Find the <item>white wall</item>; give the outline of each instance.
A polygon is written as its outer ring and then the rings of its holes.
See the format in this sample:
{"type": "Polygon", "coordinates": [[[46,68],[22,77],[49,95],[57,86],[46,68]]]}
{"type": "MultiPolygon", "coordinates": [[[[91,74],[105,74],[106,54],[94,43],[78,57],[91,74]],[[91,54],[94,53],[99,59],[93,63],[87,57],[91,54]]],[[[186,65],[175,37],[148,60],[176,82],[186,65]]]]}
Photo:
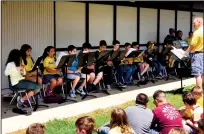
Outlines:
{"type": "Polygon", "coordinates": [[[155,41],[156,43],[157,37],[157,9],[144,8],[140,8],[140,44],[145,44],[149,41],[155,41]]]}
{"type": "Polygon", "coordinates": [[[1,79],[2,83],[2,87],[8,87],[8,78],[4,76],[5,63],[8,57],[9,52],[13,49],[20,49],[21,45],[26,43],[31,45],[33,49],[32,50],[32,55],[34,59],[35,60],[36,60],[38,56],[42,54],[46,46],[51,45],[53,45],[54,41],[53,40],[53,32],[54,34],[53,25],[53,2],[3,2],[2,5],[2,47],[3,51],[1,53],[2,56],[1,59],[2,60],[1,69],[2,74],[1,79]]]}
{"type": "MultiPolygon", "coordinates": [[[[192,21],[193,21],[195,17],[203,17],[204,15],[204,13],[200,12],[193,12],[193,16],[192,21]]],[[[194,31],[195,30],[192,22],[192,31],[194,31]]]]}
{"type": "Polygon", "coordinates": [[[177,30],[181,30],[183,33],[182,39],[186,39],[184,38],[188,37],[188,34],[190,30],[190,12],[188,11],[178,11],[177,18],[177,30]]]}
{"type": "Polygon", "coordinates": [[[85,41],[85,3],[71,2],[56,2],[56,47],[59,48],[67,48],[69,44],[70,45],[74,45],[80,48],[85,41]]]}
{"type": "Polygon", "coordinates": [[[116,36],[117,34],[117,40],[119,40],[121,44],[125,44],[125,42],[127,42],[131,43],[133,41],[137,40],[137,8],[135,7],[118,6],[117,6],[117,20],[116,25],[117,23],[117,28],[116,32],[117,30],[116,36]]]}
{"type": "Polygon", "coordinates": [[[165,38],[169,33],[169,28],[175,28],[175,11],[173,10],[165,10],[161,9],[160,12],[160,36],[159,34],[160,39],[160,43],[164,43],[163,42],[165,38]]]}
{"type": "Polygon", "coordinates": [[[91,4],[89,6],[89,42],[90,42],[92,46],[99,46],[100,39],[101,40],[106,40],[107,44],[110,45],[112,44],[113,38],[113,6],[111,5],[92,4],[91,4]]]}

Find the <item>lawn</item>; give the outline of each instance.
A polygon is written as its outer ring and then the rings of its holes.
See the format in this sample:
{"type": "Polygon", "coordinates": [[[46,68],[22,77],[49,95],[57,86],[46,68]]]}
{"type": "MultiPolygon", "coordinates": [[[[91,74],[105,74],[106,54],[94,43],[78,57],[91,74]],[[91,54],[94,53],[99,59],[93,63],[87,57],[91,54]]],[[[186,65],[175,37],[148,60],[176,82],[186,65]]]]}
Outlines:
{"type": "MultiPolygon", "coordinates": [[[[110,119],[110,114],[112,110],[114,107],[125,108],[129,106],[135,105],[135,101],[130,101],[120,105],[104,109],[99,109],[94,111],[90,113],[88,113],[74,117],[68,118],[61,120],[56,119],[50,121],[45,124],[46,126],[46,134],[75,134],[75,120],[81,116],[87,115],[93,117],[96,121],[96,127],[100,127],[102,125],[110,119]]],[[[182,99],[180,94],[173,95],[175,94],[171,93],[167,93],[167,96],[168,102],[174,105],[178,108],[182,106],[183,104],[182,99]]],[[[152,109],[154,108],[153,99],[151,96],[148,104],[148,108],[152,109]]],[[[25,134],[25,130],[19,130],[19,131],[11,133],[12,134],[25,134]]],[[[193,88],[194,85],[187,87],[182,91],[187,91],[193,88]]]]}

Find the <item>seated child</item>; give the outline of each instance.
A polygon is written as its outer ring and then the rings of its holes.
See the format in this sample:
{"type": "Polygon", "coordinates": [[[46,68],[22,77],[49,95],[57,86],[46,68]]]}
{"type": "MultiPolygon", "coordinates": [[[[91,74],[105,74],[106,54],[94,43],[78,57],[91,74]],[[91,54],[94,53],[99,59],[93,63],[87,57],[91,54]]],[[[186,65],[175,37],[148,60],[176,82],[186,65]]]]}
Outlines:
{"type": "Polygon", "coordinates": [[[200,106],[196,104],[196,100],[192,93],[190,92],[186,92],[188,93],[183,94],[183,101],[185,105],[185,107],[192,110],[192,114],[190,119],[184,120],[183,123],[185,130],[189,133],[193,133],[197,131],[198,129],[198,123],[197,125],[198,120],[200,120],[203,116],[203,108],[200,106]]]}
{"type": "MultiPolygon", "coordinates": [[[[125,55],[125,57],[123,63],[121,62],[120,66],[119,67],[119,79],[122,84],[127,85],[132,85],[133,83],[131,80],[132,75],[136,68],[134,66],[133,68],[131,63],[129,63],[127,56],[127,55],[125,55]]],[[[125,43],[125,53],[127,54],[127,53],[131,47],[131,44],[129,43],[125,43]]],[[[133,58],[128,58],[131,59],[133,58]]]]}
{"type": "MultiPolygon", "coordinates": [[[[85,74],[89,75],[88,83],[92,85],[91,86],[92,90],[97,90],[97,89],[96,85],[100,82],[103,76],[103,72],[101,70],[97,70],[95,69],[95,65],[93,64],[91,65],[86,66],[88,67],[83,67],[81,72],[83,73],[81,74],[85,74]]],[[[85,43],[81,46],[83,47],[83,51],[81,51],[81,53],[84,52],[88,52],[89,54],[91,47],[92,47],[90,43],[85,43]]]]}
{"type": "MultiPolygon", "coordinates": [[[[147,71],[149,68],[149,64],[147,63],[143,60],[143,55],[145,54],[142,54],[138,56],[139,57],[135,59],[134,63],[136,63],[137,67],[138,69],[139,67],[139,72],[142,79],[144,80],[144,75],[147,71]]],[[[139,43],[137,42],[133,42],[132,45],[133,48],[137,50],[135,51],[139,50],[139,43]]]]}
{"type": "Polygon", "coordinates": [[[76,130],[76,134],[92,134],[93,130],[94,132],[95,122],[93,118],[88,116],[83,116],[85,117],[82,117],[76,120],[78,121],[75,122],[76,130]]]}
{"type": "MultiPolygon", "coordinates": [[[[81,68],[78,68],[78,56],[76,55],[76,56],[72,64],[72,66],[67,68],[67,77],[68,79],[72,79],[73,81],[72,89],[70,91],[70,97],[74,98],[75,97],[76,97],[75,93],[75,89],[78,83],[82,76],[81,75],[81,68]]],[[[85,95],[85,93],[83,89],[84,85],[85,87],[86,81],[85,79],[78,89],[76,89],[76,92],[82,95],[85,95]]],[[[69,47],[68,45],[68,54],[71,55],[72,55],[76,54],[76,48],[74,45],[70,45],[69,47]]],[[[83,78],[85,78],[84,75],[83,78]]]]}
{"type": "MultiPolygon", "coordinates": [[[[99,63],[95,65],[96,72],[98,72],[103,71],[104,77],[103,75],[103,80],[105,85],[107,89],[111,89],[111,86],[110,86],[113,82],[112,83],[113,78],[113,74],[112,69],[113,64],[111,59],[110,57],[111,57],[110,55],[108,59],[108,60],[104,62],[106,63],[99,63]]],[[[99,44],[99,48],[95,53],[95,58],[98,59],[101,52],[107,51],[106,50],[107,44],[105,40],[101,40],[99,44]]]]}
{"type": "Polygon", "coordinates": [[[42,124],[38,123],[34,123],[32,124],[27,128],[26,133],[27,134],[45,134],[46,133],[45,130],[45,126],[42,124]]]}
{"type": "MultiPolygon", "coordinates": [[[[16,49],[13,49],[9,54],[8,58],[6,63],[5,72],[4,72],[7,77],[8,75],[10,79],[10,83],[14,88],[14,90],[23,90],[28,89],[26,90],[27,92],[28,98],[33,96],[39,92],[40,91],[40,87],[38,83],[29,80],[25,80],[26,71],[25,70],[21,65],[20,67],[20,51],[16,49]]],[[[21,109],[25,107],[26,107],[25,102],[26,101],[28,101],[26,95],[22,96],[18,96],[17,99],[17,108],[21,109]]]]}
{"type": "Polygon", "coordinates": [[[192,91],[193,94],[196,100],[196,103],[202,107],[203,107],[203,103],[204,105],[203,100],[203,90],[198,87],[195,87],[192,91]]]}
{"type": "MultiPolygon", "coordinates": [[[[37,77],[37,73],[36,71],[38,70],[35,70],[31,72],[34,62],[33,58],[31,57],[31,53],[32,49],[30,45],[26,44],[23,44],[21,47],[20,51],[21,53],[21,64],[24,68],[26,72],[25,78],[26,80],[30,80],[34,82],[36,82],[37,78],[35,77],[37,77]]],[[[42,84],[42,78],[40,77],[38,77],[38,82],[41,86],[42,84]]],[[[39,70],[38,71],[39,73],[39,70]]]]}
{"type": "Polygon", "coordinates": [[[58,86],[62,85],[63,84],[63,80],[61,76],[60,75],[61,69],[57,68],[56,67],[56,63],[55,65],[56,59],[54,56],[55,52],[55,48],[52,46],[47,46],[49,47],[45,48],[43,55],[43,62],[44,70],[43,75],[44,73],[43,78],[45,84],[46,84],[50,82],[50,86],[46,89],[46,95],[49,96],[54,96],[54,89],[58,86]]]}
{"type": "Polygon", "coordinates": [[[135,133],[129,124],[127,118],[127,116],[124,110],[119,108],[115,108],[112,112],[111,115],[110,128],[110,132],[109,130],[108,134],[135,134],[135,133]]]}
{"type": "MultiPolygon", "coordinates": [[[[203,107],[203,95],[202,90],[200,93],[199,87],[195,87],[192,91],[192,93],[196,100],[196,104],[202,107],[203,107]]],[[[179,109],[183,112],[182,113],[183,117],[186,118],[191,118],[192,113],[193,111],[192,110],[187,108],[184,106],[179,109]]]]}
{"type": "Polygon", "coordinates": [[[161,69],[162,67],[161,63],[156,59],[156,54],[157,54],[154,44],[154,42],[149,41],[147,44],[147,48],[144,53],[144,55],[145,61],[153,67],[155,68],[156,74],[157,77],[155,78],[159,78],[159,79],[163,77],[161,69]]]}

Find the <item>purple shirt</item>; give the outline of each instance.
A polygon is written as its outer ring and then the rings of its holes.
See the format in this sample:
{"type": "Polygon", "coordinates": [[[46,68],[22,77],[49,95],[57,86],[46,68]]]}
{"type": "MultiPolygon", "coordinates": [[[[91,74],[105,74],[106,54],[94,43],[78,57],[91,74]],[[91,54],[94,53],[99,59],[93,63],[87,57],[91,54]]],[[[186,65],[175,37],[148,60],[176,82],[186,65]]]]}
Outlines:
{"type": "Polygon", "coordinates": [[[164,104],[157,107],[153,110],[153,114],[154,114],[152,125],[155,126],[153,125],[157,124],[160,134],[168,134],[171,129],[175,127],[178,127],[183,128],[181,115],[180,114],[176,107],[172,105],[167,103],[168,104],[164,104]]]}

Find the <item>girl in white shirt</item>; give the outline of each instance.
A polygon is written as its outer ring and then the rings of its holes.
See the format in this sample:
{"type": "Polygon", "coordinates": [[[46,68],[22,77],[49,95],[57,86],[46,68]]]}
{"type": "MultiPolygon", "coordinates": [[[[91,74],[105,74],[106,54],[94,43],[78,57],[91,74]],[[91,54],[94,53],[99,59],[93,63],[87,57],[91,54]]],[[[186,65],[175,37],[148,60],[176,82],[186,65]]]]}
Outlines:
{"type": "MultiPolygon", "coordinates": [[[[39,92],[40,88],[39,84],[35,83],[37,82],[28,81],[30,80],[25,80],[26,71],[25,70],[21,65],[20,67],[20,51],[17,49],[13,49],[9,54],[7,62],[6,61],[5,75],[10,77],[10,83],[13,88],[14,86],[14,90],[27,90],[28,96],[29,97],[30,97],[39,92]]],[[[17,99],[17,107],[20,109],[24,107],[24,103],[27,99],[27,97],[25,96],[18,96],[17,99]]]]}

